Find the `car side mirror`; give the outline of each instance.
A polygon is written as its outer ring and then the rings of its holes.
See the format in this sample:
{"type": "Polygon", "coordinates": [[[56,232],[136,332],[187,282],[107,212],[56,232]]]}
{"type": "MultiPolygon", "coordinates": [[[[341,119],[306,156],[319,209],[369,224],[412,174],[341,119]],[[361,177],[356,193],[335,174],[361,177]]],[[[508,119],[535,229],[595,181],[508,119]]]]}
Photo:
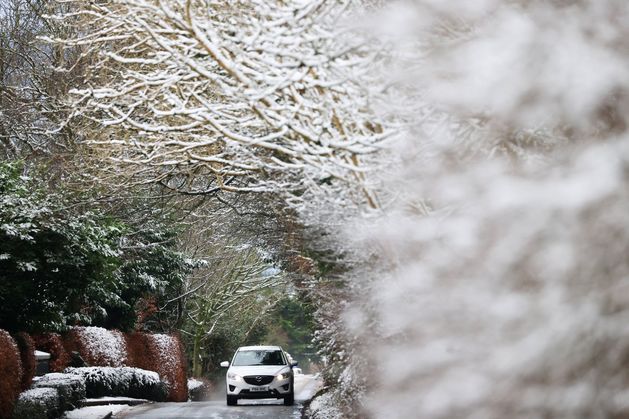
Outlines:
{"type": "Polygon", "coordinates": [[[224,368],[228,368],[229,366],[229,361],[224,361],[220,363],[220,366],[224,368]]]}
{"type": "Polygon", "coordinates": [[[290,362],[291,369],[292,367],[296,367],[300,364],[298,362],[293,360],[293,361],[290,362]]]}

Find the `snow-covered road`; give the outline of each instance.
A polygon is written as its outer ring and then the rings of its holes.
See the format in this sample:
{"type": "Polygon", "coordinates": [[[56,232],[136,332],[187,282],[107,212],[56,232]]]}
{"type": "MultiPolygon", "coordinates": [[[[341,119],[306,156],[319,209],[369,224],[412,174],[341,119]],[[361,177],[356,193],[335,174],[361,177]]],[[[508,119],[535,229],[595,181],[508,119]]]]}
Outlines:
{"type": "Polygon", "coordinates": [[[310,399],[322,385],[321,379],[317,376],[309,375],[295,375],[295,398],[296,402],[294,406],[284,406],[281,400],[242,400],[238,402],[238,406],[227,407],[224,399],[204,402],[172,403],[159,403],[137,406],[116,414],[114,418],[135,419],[186,419],[190,418],[221,419],[239,418],[248,419],[263,418],[267,419],[278,418],[301,418],[302,403],[310,399]]]}

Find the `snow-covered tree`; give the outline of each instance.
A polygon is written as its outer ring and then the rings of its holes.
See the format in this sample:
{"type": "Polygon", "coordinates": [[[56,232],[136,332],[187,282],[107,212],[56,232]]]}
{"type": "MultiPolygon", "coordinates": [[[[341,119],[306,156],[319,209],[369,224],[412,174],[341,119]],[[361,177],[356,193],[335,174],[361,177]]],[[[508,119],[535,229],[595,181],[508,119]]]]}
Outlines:
{"type": "Polygon", "coordinates": [[[377,151],[389,134],[371,110],[368,75],[371,64],[379,59],[379,53],[361,40],[350,36],[344,17],[358,2],[346,0],[204,2],[191,0],[78,2],[78,12],[57,18],[73,19],[85,25],[80,37],[54,41],[98,51],[88,82],[71,92],[77,115],[106,128],[101,135],[88,134],[88,142],[106,158],[113,158],[118,171],[123,164],[127,171],[181,190],[205,193],[218,189],[229,191],[271,191],[316,188],[325,183],[361,183],[365,166],[360,159],[377,151]]]}
{"type": "Polygon", "coordinates": [[[45,14],[67,10],[64,5],[53,0],[8,0],[0,3],[0,157],[12,159],[44,154],[67,147],[74,137],[64,122],[67,117],[67,110],[63,102],[70,85],[77,82],[82,73],[82,58],[80,48],[63,48],[44,43],[38,36],[65,37],[72,33],[73,27],[57,21],[46,21],[45,14]]]}
{"type": "MultiPolygon", "coordinates": [[[[239,335],[242,342],[248,342],[256,328],[259,328],[286,291],[288,284],[284,274],[261,255],[259,249],[241,247],[227,246],[222,249],[216,248],[207,261],[207,269],[201,269],[194,276],[189,278],[186,285],[191,295],[187,299],[186,315],[187,319],[182,328],[183,332],[188,335],[192,345],[192,367],[194,376],[202,376],[202,358],[208,351],[207,342],[212,340],[213,335],[222,323],[233,323],[229,317],[238,318],[237,324],[242,326],[242,333],[232,332],[239,335]]],[[[227,244],[221,241],[221,247],[227,244]]]]}
{"type": "Polygon", "coordinates": [[[68,194],[41,189],[41,175],[24,176],[20,164],[0,164],[0,327],[13,331],[40,331],[61,330],[74,324],[95,325],[131,329],[135,322],[137,301],[148,296],[170,298],[177,292],[184,278],[194,267],[194,263],[175,251],[172,231],[158,222],[144,224],[141,230],[133,229],[122,220],[72,206],[68,194]]]}

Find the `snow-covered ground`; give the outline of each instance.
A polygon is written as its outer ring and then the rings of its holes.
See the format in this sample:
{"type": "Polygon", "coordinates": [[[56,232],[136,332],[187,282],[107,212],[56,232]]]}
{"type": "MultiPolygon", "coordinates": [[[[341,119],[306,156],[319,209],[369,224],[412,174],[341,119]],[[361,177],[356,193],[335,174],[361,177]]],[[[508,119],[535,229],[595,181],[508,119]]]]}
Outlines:
{"type": "Polygon", "coordinates": [[[343,416],[341,411],[337,407],[337,403],[334,399],[333,394],[334,393],[328,392],[313,400],[308,409],[309,417],[313,417],[316,419],[329,419],[340,418],[343,416]]]}
{"type": "Polygon", "coordinates": [[[209,401],[182,403],[154,403],[142,405],[122,411],[122,417],[138,419],[193,418],[236,418],[240,419],[253,418],[301,418],[302,402],[309,400],[321,387],[323,383],[319,375],[310,375],[296,374],[295,379],[295,406],[284,406],[281,399],[239,400],[238,406],[227,406],[222,392],[220,397],[209,401]]]}
{"type": "Polygon", "coordinates": [[[294,378],[295,382],[295,400],[299,401],[303,401],[310,400],[314,395],[318,391],[322,388],[323,382],[321,377],[317,374],[313,375],[307,374],[296,374],[294,378]]]}
{"type": "Polygon", "coordinates": [[[92,398],[84,400],[83,403],[84,406],[110,405],[136,405],[150,402],[149,400],[126,397],[102,397],[98,398],[92,398]]]}
{"type": "Polygon", "coordinates": [[[66,412],[64,419],[100,419],[107,416],[110,413],[114,415],[129,409],[131,407],[140,404],[148,403],[148,400],[128,398],[129,397],[100,397],[102,398],[88,399],[84,400],[85,407],[66,412]]]}
{"type": "Polygon", "coordinates": [[[130,408],[130,405],[107,405],[103,406],[94,406],[86,407],[67,412],[64,417],[64,419],[99,419],[103,418],[109,414],[117,414],[130,408]]]}

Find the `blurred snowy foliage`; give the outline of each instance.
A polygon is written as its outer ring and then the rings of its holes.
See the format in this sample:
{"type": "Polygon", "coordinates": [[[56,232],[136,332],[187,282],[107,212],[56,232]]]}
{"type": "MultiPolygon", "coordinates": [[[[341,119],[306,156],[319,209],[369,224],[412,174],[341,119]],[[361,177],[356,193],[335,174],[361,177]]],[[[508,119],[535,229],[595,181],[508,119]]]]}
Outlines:
{"type": "Polygon", "coordinates": [[[363,335],[362,375],[367,383],[366,414],[375,417],[408,418],[529,418],[622,417],[629,414],[626,390],[629,379],[626,364],[629,353],[629,293],[629,134],[627,127],[629,104],[628,3],[621,1],[470,1],[466,2],[416,1],[397,3],[383,16],[377,36],[396,37],[391,86],[398,98],[382,111],[396,114],[406,127],[405,139],[398,144],[398,169],[384,174],[382,212],[357,221],[346,234],[365,255],[365,266],[354,271],[354,286],[364,297],[345,312],[349,334],[363,335]]]}

